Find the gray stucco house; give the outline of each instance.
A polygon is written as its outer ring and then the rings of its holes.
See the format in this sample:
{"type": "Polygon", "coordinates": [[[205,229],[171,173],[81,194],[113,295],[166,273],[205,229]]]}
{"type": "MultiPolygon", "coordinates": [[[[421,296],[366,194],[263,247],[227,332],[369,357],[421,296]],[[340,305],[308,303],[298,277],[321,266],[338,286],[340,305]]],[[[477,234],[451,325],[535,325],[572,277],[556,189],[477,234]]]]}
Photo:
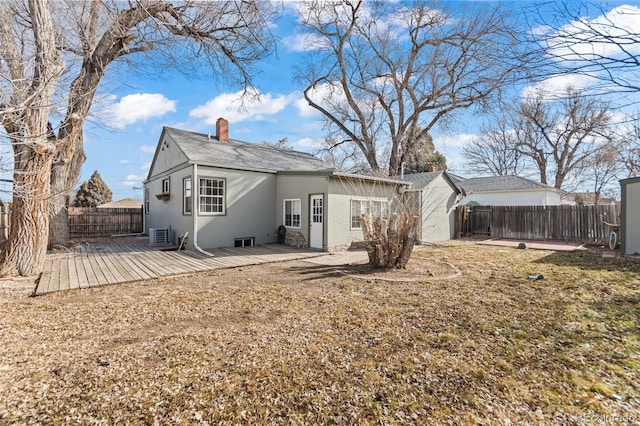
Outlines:
{"type": "Polygon", "coordinates": [[[455,209],[458,201],[462,194],[459,188],[445,171],[427,172],[404,175],[403,180],[412,183],[412,188],[405,193],[407,197],[412,196],[413,200],[421,225],[419,229],[418,239],[422,243],[435,243],[445,241],[455,237],[455,209]]]}
{"type": "Polygon", "coordinates": [[[369,211],[383,212],[394,208],[394,199],[410,184],[390,179],[370,177],[337,172],[326,163],[310,154],[230,139],[227,120],[219,119],[216,125],[216,136],[164,127],[144,187],[145,227],[150,236],[160,230],[169,230],[170,239],[176,242],[176,237],[188,233],[185,247],[198,250],[217,247],[244,246],[276,242],[276,228],[282,225],[288,230],[286,243],[330,251],[347,248],[363,239],[360,223],[361,213],[369,211]]]}

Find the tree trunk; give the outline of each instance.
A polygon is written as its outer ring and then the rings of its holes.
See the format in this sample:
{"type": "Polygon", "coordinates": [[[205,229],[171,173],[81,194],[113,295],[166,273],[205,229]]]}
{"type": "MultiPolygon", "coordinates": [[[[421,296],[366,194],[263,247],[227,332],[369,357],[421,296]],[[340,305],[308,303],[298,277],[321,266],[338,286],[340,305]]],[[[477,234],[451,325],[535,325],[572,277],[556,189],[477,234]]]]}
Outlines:
{"type": "Polygon", "coordinates": [[[409,227],[407,235],[404,238],[402,242],[402,248],[399,255],[397,259],[396,266],[399,269],[405,269],[408,262],[411,256],[413,249],[415,245],[418,220],[418,216],[410,216],[409,220],[411,221],[408,227],[409,227]]]}
{"type": "Polygon", "coordinates": [[[29,276],[40,273],[44,266],[49,229],[48,222],[50,168],[52,153],[39,154],[27,145],[23,144],[15,148],[15,158],[19,160],[21,164],[13,176],[15,189],[14,194],[9,237],[0,256],[0,276],[15,275],[29,276]]]}
{"type": "Polygon", "coordinates": [[[103,68],[97,69],[89,62],[85,60],[81,73],[73,82],[70,93],[70,102],[66,117],[62,124],[57,138],[58,148],[51,170],[51,180],[50,231],[48,244],[50,248],[57,246],[69,247],[70,242],[70,236],[68,220],[68,199],[79,178],[82,165],[86,158],[83,147],[83,133],[82,128],[89,110],[97,88],[103,73],[103,68]]]}
{"type": "Polygon", "coordinates": [[[49,234],[48,247],[51,248],[58,246],[62,246],[67,247],[70,242],[70,235],[68,217],[68,189],[65,184],[66,179],[64,163],[56,162],[52,165],[51,172],[51,196],[49,208],[49,234]]]}
{"type": "Polygon", "coordinates": [[[392,268],[404,269],[408,263],[416,241],[416,232],[418,224],[418,216],[404,212],[399,215],[392,215],[390,219],[374,218],[370,215],[362,215],[361,223],[370,265],[375,268],[394,269],[392,268]]]}

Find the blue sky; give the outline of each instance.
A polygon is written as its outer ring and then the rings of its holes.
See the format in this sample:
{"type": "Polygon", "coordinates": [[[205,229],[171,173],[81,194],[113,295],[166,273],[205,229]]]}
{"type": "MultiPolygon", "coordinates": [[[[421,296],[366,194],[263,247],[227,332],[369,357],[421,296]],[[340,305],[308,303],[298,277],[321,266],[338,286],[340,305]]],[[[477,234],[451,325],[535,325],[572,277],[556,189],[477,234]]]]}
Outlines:
{"type": "MultiPolygon", "coordinates": [[[[265,141],[272,142],[287,138],[288,144],[299,150],[315,152],[325,134],[319,115],[310,109],[303,100],[301,90],[293,78],[294,66],[300,59],[304,49],[296,30],[295,3],[286,1],[283,14],[272,30],[279,39],[277,54],[258,64],[262,72],[254,78],[255,88],[260,94],[260,102],[246,102],[244,111],[238,109],[238,88],[227,85],[223,79],[191,79],[177,72],[166,71],[161,78],[146,78],[142,75],[128,76],[120,72],[103,82],[99,89],[98,102],[93,109],[99,113],[85,125],[85,148],[87,159],[83,166],[79,183],[88,179],[97,169],[112,191],[114,200],[130,197],[142,198],[140,189],[148,171],[163,125],[204,133],[215,133],[215,121],[219,116],[230,120],[229,133],[231,138],[258,143],[265,141]]],[[[477,134],[481,118],[462,114],[448,133],[437,130],[433,133],[436,148],[446,156],[449,166],[458,173],[466,175],[460,148],[477,134]]],[[[588,86],[590,81],[574,77],[562,77],[545,82],[550,88],[559,88],[568,83],[580,86],[588,86]]],[[[519,8],[531,2],[504,2],[505,7],[519,8]]],[[[639,7],[639,2],[624,2],[639,7]]],[[[526,86],[516,89],[524,93],[526,86]]]]}

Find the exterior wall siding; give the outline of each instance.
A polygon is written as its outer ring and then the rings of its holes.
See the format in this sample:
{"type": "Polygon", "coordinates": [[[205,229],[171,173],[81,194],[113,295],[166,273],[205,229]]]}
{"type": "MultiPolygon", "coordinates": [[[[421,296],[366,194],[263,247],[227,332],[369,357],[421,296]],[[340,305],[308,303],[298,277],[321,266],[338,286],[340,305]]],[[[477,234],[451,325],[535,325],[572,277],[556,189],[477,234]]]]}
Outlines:
{"type": "Polygon", "coordinates": [[[178,237],[188,232],[191,237],[186,240],[188,241],[187,248],[193,248],[192,242],[193,230],[193,219],[191,215],[183,215],[183,179],[192,175],[192,167],[188,165],[169,174],[160,174],[146,182],[144,186],[144,194],[148,193],[149,209],[148,214],[145,209],[145,232],[148,233],[150,228],[171,228],[173,242],[176,242],[178,237]],[[162,184],[165,179],[169,179],[170,186],[169,199],[159,199],[155,196],[163,192],[162,184]]]}
{"type": "Polygon", "coordinates": [[[422,191],[421,195],[422,201],[422,227],[420,239],[422,243],[435,243],[445,241],[454,237],[455,215],[455,210],[457,195],[445,179],[439,176],[426,187],[422,191]]]}
{"type": "Polygon", "coordinates": [[[622,208],[621,221],[621,246],[624,255],[631,255],[640,253],[640,178],[625,179],[621,181],[622,208]]]}
{"type": "Polygon", "coordinates": [[[276,203],[274,210],[275,216],[273,224],[274,229],[284,224],[284,200],[291,200],[300,199],[301,203],[301,213],[300,228],[287,228],[287,243],[302,247],[309,247],[309,241],[310,213],[309,201],[312,194],[324,194],[324,200],[323,243],[323,250],[326,249],[327,239],[328,214],[330,207],[327,199],[328,185],[328,177],[315,175],[301,174],[279,174],[277,178],[277,196],[275,197],[276,203]]]}
{"type": "Polygon", "coordinates": [[[331,179],[329,187],[329,193],[327,205],[330,207],[326,222],[328,223],[326,244],[329,251],[343,250],[356,245],[364,241],[362,229],[351,229],[351,199],[384,199],[390,202],[389,208],[393,211],[397,206],[393,205],[392,201],[397,199],[397,191],[398,185],[375,181],[365,181],[357,179],[346,178],[337,176],[331,179]]]}
{"type": "Polygon", "coordinates": [[[152,177],[178,167],[185,167],[189,161],[179,147],[169,138],[165,137],[163,132],[154,163],[152,165],[149,176],[152,177]]]}
{"type": "MultiPolygon", "coordinates": [[[[200,166],[198,170],[198,179],[193,180],[194,196],[198,194],[199,188],[199,178],[223,179],[225,183],[225,212],[221,214],[207,214],[199,213],[197,218],[198,230],[198,244],[202,249],[234,246],[235,238],[254,238],[255,245],[275,242],[275,220],[276,178],[275,174],[213,168],[200,166]]],[[[198,211],[199,201],[196,196],[194,200],[194,212],[198,211]]]]}

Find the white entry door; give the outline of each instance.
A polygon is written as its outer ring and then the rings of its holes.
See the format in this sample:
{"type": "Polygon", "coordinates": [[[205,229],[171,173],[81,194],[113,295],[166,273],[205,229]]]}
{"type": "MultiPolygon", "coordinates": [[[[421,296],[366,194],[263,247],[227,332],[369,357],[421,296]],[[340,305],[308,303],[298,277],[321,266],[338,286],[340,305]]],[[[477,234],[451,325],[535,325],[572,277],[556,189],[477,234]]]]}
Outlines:
{"type": "Polygon", "coordinates": [[[323,245],[323,194],[318,195],[311,195],[310,204],[310,241],[309,243],[310,247],[322,249],[323,245]]]}

